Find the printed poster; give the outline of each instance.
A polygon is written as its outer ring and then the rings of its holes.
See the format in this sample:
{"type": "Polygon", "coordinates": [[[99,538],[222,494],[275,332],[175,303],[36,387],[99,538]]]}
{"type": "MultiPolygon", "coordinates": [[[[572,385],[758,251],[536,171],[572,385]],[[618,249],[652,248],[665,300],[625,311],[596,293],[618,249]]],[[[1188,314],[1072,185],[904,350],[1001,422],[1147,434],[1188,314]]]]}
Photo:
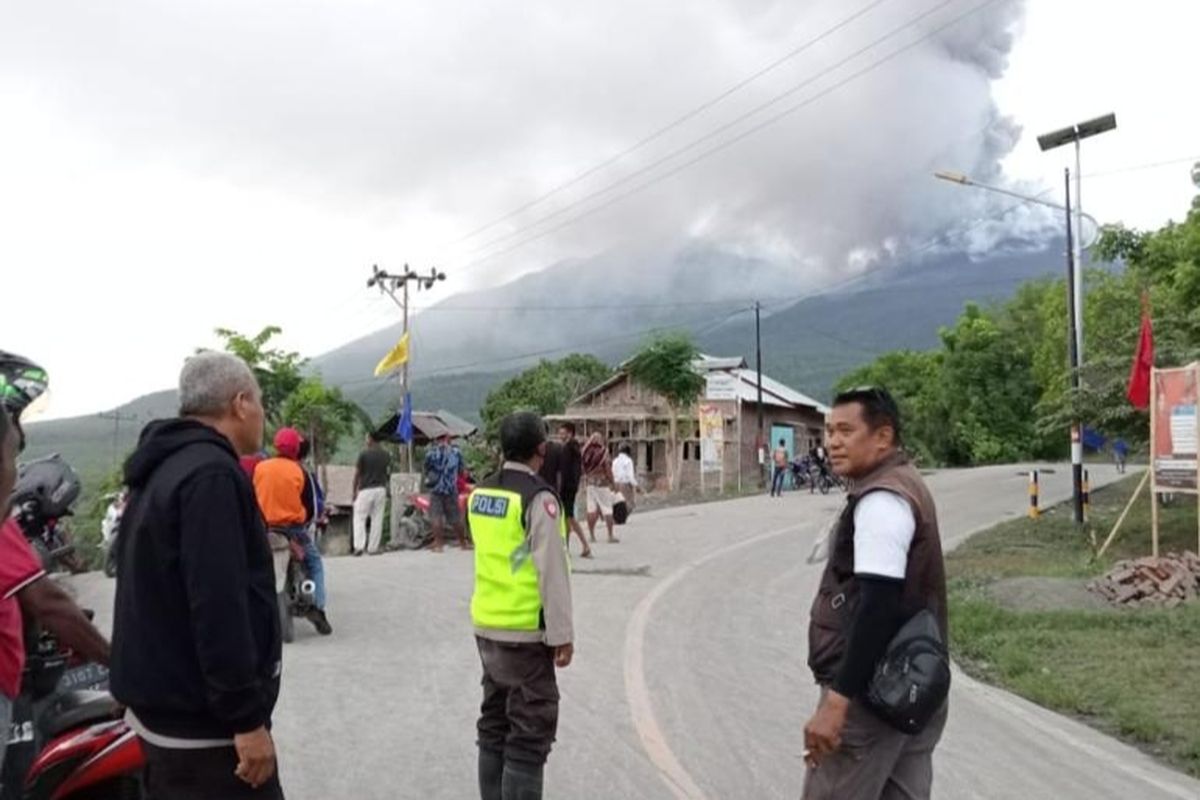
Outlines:
{"type": "Polygon", "coordinates": [[[721,471],[723,467],[724,417],[720,408],[712,405],[702,405],[699,409],[699,417],[701,456],[701,469],[706,472],[721,471]]]}
{"type": "Polygon", "coordinates": [[[1198,366],[1194,364],[1184,368],[1154,370],[1152,381],[1154,410],[1153,451],[1153,477],[1155,490],[1194,492],[1198,489],[1197,464],[1198,442],[1200,431],[1197,426],[1198,366]]]}

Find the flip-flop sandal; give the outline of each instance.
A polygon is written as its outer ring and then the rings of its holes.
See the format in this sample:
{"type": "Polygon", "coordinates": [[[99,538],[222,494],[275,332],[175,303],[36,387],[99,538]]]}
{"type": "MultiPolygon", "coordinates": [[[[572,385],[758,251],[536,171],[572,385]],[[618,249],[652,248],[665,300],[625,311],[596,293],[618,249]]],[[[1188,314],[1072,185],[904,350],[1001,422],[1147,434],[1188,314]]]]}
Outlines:
{"type": "Polygon", "coordinates": [[[595,557],[590,549],[589,551],[582,553],[579,557],[586,559],[591,559],[595,557]]]}

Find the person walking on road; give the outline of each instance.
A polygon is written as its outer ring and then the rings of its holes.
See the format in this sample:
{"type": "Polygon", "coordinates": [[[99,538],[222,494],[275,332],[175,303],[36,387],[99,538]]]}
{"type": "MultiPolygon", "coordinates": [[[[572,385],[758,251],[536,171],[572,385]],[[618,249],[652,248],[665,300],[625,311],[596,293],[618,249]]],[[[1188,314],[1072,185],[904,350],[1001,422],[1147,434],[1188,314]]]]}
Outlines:
{"type": "MultiPolygon", "coordinates": [[[[539,470],[539,476],[549,484],[556,491],[562,502],[570,533],[577,535],[582,545],[581,557],[587,559],[593,558],[589,544],[581,528],[575,520],[573,508],[578,485],[578,448],[576,444],[573,461],[576,466],[573,479],[568,474],[568,461],[572,459],[569,446],[575,442],[564,442],[548,441],[546,453],[543,463],[539,470]],[[566,499],[569,495],[571,499],[569,506],[566,499]],[[565,487],[571,487],[569,493],[565,487]]],[[[568,550],[570,545],[570,539],[568,535],[568,550]]]]}
{"type": "Polygon", "coordinates": [[[315,480],[301,464],[302,437],[294,428],[284,427],[275,434],[274,443],[277,456],[258,463],[252,481],[261,512],[269,531],[283,536],[303,549],[304,568],[315,585],[313,607],[307,614],[307,618],[322,636],[333,633],[326,612],[327,595],[323,559],[315,539],[318,495],[315,480]]]}
{"type": "Polygon", "coordinates": [[[935,504],[921,476],[901,450],[901,419],[895,401],[885,389],[865,387],[842,393],[835,400],[828,424],[830,457],[835,473],[853,481],[845,509],[830,536],[829,557],[811,612],[809,632],[809,666],[822,691],[819,707],[804,729],[806,776],[803,800],[929,800],[932,782],[932,754],[941,737],[948,712],[945,704],[919,733],[906,735],[875,716],[861,700],[876,666],[896,632],[912,616],[925,608],[934,614],[946,642],[947,620],[945,573],[935,504]]]}
{"type": "Polygon", "coordinates": [[[259,386],[248,365],[230,354],[207,352],[189,358],[180,375],[180,418],[149,423],[124,471],[131,494],[121,524],[113,632],[111,686],[114,697],[128,709],[126,718],[140,739],[146,762],[144,786],[151,800],[197,800],[213,798],[283,798],[270,724],[280,685],[282,644],[271,550],[253,489],[238,461],[239,454],[255,453],[262,445],[264,414],[259,386]]]}
{"type": "Polygon", "coordinates": [[[636,467],[631,454],[631,448],[627,443],[620,446],[618,456],[613,460],[612,469],[615,486],[618,493],[624,498],[628,512],[632,514],[636,505],[637,482],[636,467]]]}
{"type": "Polygon", "coordinates": [[[773,469],[771,495],[773,497],[780,497],[782,496],[786,475],[790,468],[789,466],[788,453],[785,440],[781,439],[778,446],[773,453],[773,469]]]}
{"type": "Polygon", "coordinates": [[[563,448],[560,471],[561,477],[561,498],[568,526],[571,532],[578,537],[583,545],[581,557],[592,558],[592,552],[576,514],[577,496],[583,480],[582,459],[582,449],[576,437],[577,429],[573,422],[565,422],[558,428],[558,438],[563,448]]]}
{"type": "Polygon", "coordinates": [[[559,706],[556,670],[568,667],[573,659],[572,605],[564,510],[554,490],[537,475],[546,449],[545,423],[535,413],[523,412],[507,416],[499,426],[504,462],[501,471],[482,483],[469,497],[468,516],[475,543],[475,580],[471,611],[483,673],[483,698],[478,725],[478,776],[481,800],[541,800],[544,766],[556,736],[559,706]]]}
{"type": "Polygon", "coordinates": [[[463,512],[459,505],[458,478],[465,469],[464,459],[458,447],[453,445],[448,433],[439,438],[436,446],[429,449],[425,455],[424,464],[426,487],[429,491],[430,513],[433,536],[432,552],[442,552],[444,545],[444,530],[448,526],[456,533],[460,548],[464,550],[470,549],[464,527],[463,512]]]}
{"type": "Polygon", "coordinates": [[[593,433],[581,451],[582,468],[586,487],[586,497],[588,530],[591,541],[595,542],[595,528],[599,519],[603,517],[607,530],[609,543],[619,542],[615,535],[615,522],[613,508],[613,480],[612,461],[602,436],[598,433],[593,433]]]}
{"type": "Polygon", "coordinates": [[[355,556],[361,556],[365,552],[374,555],[380,553],[391,466],[391,458],[381,445],[379,436],[374,432],[367,436],[365,449],[358,456],[353,483],[354,498],[352,548],[355,556]]]}
{"type": "Polygon", "coordinates": [[[1128,452],[1128,445],[1124,439],[1118,437],[1113,444],[1113,451],[1116,467],[1119,474],[1124,474],[1126,470],[1126,464],[1128,452]]]}

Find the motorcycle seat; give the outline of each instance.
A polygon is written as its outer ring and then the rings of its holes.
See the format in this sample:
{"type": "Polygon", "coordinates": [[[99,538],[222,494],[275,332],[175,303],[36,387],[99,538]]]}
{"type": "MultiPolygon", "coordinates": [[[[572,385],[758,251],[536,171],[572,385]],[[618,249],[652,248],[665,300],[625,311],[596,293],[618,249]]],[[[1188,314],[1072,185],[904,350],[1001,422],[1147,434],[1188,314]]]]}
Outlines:
{"type": "Polygon", "coordinates": [[[92,723],[107,721],[116,718],[121,706],[108,692],[89,690],[76,690],[66,692],[56,699],[44,712],[41,719],[41,727],[47,739],[53,739],[72,729],[79,728],[92,723]]]}

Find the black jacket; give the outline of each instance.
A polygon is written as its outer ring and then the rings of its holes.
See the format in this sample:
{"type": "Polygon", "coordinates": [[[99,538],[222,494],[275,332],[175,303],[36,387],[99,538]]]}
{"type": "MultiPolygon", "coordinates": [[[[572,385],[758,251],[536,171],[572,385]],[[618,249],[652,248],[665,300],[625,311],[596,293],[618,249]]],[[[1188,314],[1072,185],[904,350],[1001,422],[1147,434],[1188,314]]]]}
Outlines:
{"type": "Polygon", "coordinates": [[[118,571],[112,649],[111,691],[153,733],[181,739],[223,739],[269,724],[279,689],[281,640],[272,556],[254,493],[229,441],[214,429],[195,421],[181,419],[150,423],[124,470],[130,493],[118,536],[118,571]]]}

